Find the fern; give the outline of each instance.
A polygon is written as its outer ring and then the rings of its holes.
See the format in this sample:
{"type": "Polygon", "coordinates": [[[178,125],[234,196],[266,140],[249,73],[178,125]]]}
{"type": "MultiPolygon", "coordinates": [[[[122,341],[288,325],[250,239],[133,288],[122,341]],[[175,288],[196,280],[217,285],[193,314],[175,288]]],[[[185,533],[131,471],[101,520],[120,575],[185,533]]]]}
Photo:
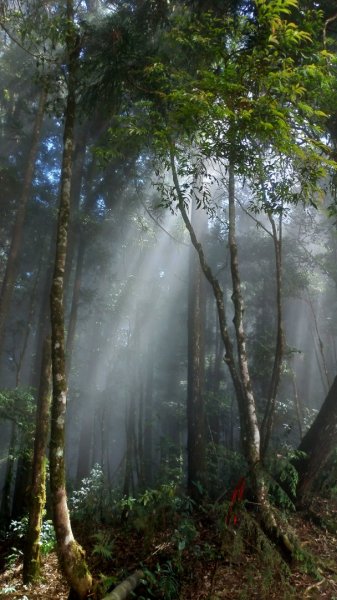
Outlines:
{"type": "Polygon", "coordinates": [[[96,542],[93,548],[92,553],[101,557],[106,560],[112,559],[113,554],[112,550],[114,544],[109,533],[103,531],[99,531],[91,537],[96,541],[96,542]]]}

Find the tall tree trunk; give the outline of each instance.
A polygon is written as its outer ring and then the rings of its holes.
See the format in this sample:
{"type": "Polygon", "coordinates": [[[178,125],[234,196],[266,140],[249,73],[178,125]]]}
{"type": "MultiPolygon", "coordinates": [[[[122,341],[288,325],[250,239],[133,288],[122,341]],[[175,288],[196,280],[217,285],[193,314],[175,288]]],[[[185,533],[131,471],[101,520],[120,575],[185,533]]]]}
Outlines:
{"type": "Polygon", "coordinates": [[[80,238],[76,266],[75,278],[73,288],[68,330],[66,345],[66,374],[68,379],[70,374],[72,361],[72,357],[74,346],[78,309],[79,303],[83,268],[84,264],[85,248],[85,244],[81,235],[80,238]]]}
{"type": "Polygon", "coordinates": [[[5,275],[2,284],[0,299],[0,358],[2,354],[4,341],[4,332],[5,324],[11,303],[17,272],[18,263],[23,237],[23,228],[25,217],[27,204],[29,197],[33,176],[40,136],[40,132],[43,119],[47,93],[44,87],[40,94],[39,103],[34,125],[32,137],[32,141],[28,159],[21,196],[18,205],[12,236],[8,259],[7,261],[5,275]]]}
{"type": "Polygon", "coordinates": [[[85,553],[79,544],[75,541],[72,530],[67,502],[65,472],[65,423],[67,396],[67,389],[65,355],[64,311],[64,283],[69,221],[74,129],[76,104],[75,98],[76,82],[76,70],[79,51],[79,45],[74,28],[72,0],[67,0],[67,20],[68,24],[67,39],[68,61],[68,93],[65,117],[64,134],[64,144],[61,177],[60,203],[58,217],[57,238],[55,264],[51,292],[52,365],[53,383],[50,454],[50,474],[53,515],[60,564],[70,586],[72,598],[84,599],[88,597],[92,583],[92,578],[85,561],[85,553]]]}
{"type": "MultiPolygon", "coordinates": [[[[218,324],[218,320],[216,323],[215,340],[215,349],[214,362],[210,374],[210,379],[208,385],[212,400],[209,415],[208,413],[208,418],[211,440],[214,443],[215,447],[219,445],[221,437],[223,423],[223,419],[221,417],[220,404],[219,400],[223,361],[223,346],[218,324]]],[[[213,301],[212,303],[212,309],[213,307],[213,301]]]]}
{"type": "Polygon", "coordinates": [[[85,159],[87,147],[88,130],[86,125],[79,130],[74,136],[74,154],[71,186],[70,207],[69,236],[65,271],[65,289],[66,299],[69,289],[69,283],[71,276],[73,262],[79,242],[81,226],[80,223],[80,206],[81,194],[85,170],[85,159]]]}
{"type": "Polygon", "coordinates": [[[22,432],[18,450],[18,457],[16,467],[13,495],[12,510],[11,518],[15,520],[19,520],[27,513],[28,507],[28,501],[27,490],[29,489],[31,477],[32,469],[31,450],[32,452],[32,440],[28,439],[24,432],[22,432]]]}
{"type": "Polygon", "coordinates": [[[241,411],[241,425],[243,429],[243,444],[252,477],[255,470],[255,466],[260,463],[260,434],[257,417],[255,402],[249,370],[246,346],[246,338],[243,320],[244,308],[244,304],[241,289],[241,283],[240,279],[236,235],[235,194],[234,168],[231,162],[229,168],[228,204],[229,220],[229,231],[228,236],[232,282],[232,299],[234,307],[234,318],[233,320],[235,328],[240,379],[244,396],[244,400],[241,411]]]}
{"type": "Polygon", "coordinates": [[[336,447],[337,437],[337,377],[336,377],[320,410],[313,423],[304,436],[298,448],[298,450],[306,454],[295,462],[299,475],[299,480],[297,490],[297,501],[299,505],[306,504],[312,485],[336,447]]]}
{"type": "Polygon", "coordinates": [[[279,231],[277,232],[276,224],[271,214],[268,215],[272,230],[272,236],[274,245],[276,277],[276,311],[277,315],[276,338],[276,342],[273,367],[264,416],[261,427],[261,454],[263,458],[267,451],[273,427],[277,396],[281,375],[281,371],[284,349],[284,333],[282,303],[282,213],[279,219],[279,231]]]}
{"type": "Polygon", "coordinates": [[[131,396],[126,413],[126,453],[124,477],[123,490],[123,495],[128,497],[132,493],[134,492],[134,466],[133,464],[135,455],[134,454],[134,449],[136,445],[135,420],[135,406],[134,397],[131,391],[131,396]]]}
{"type": "MultiPolygon", "coordinates": [[[[190,250],[188,305],[188,378],[187,401],[187,430],[188,434],[187,447],[188,470],[187,477],[188,493],[196,501],[200,500],[200,485],[205,486],[206,452],[204,402],[204,340],[205,318],[205,280],[196,254],[192,246],[190,250]]],[[[203,229],[207,224],[204,211],[198,210],[192,205],[191,222],[200,240],[204,233],[203,229]]]]}
{"type": "Polygon", "coordinates": [[[52,281],[54,258],[56,242],[56,226],[53,230],[52,235],[46,250],[47,259],[40,305],[39,312],[37,318],[37,326],[35,350],[33,365],[31,371],[30,382],[30,386],[38,390],[40,386],[41,370],[41,365],[43,360],[44,342],[47,337],[50,336],[50,293],[52,281]]]}
{"type": "Polygon", "coordinates": [[[80,433],[78,449],[78,455],[76,479],[77,486],[80,486],[82,480],[89,475],[92,464],[92,447],[93,429],[94,417],[93,410],[90,404],[85,407],[81,414],[80,421],[81,422],[80,429],[80,433]]]}
{"type": "Polygon", "coordinates": [[[137,466],[138,482],[138,486],[143,490],[145,486],[144,467],[144,440],[143,436],[144,416],[144,385],[142,373],[142,368],[139,364],[139,388],[138,411],[138,418],[137,445],[136,458],[137,466]]]}
{"type": "Polygon", "coordinates": [[[11,514],[12,502],[11,497],[14,468],[16,447],[17,443],[17,424],[14,419],[11,423],[11,429],[6,468],[4,483],[2,491],[0,510],[0,521],[6,528],[9,524],[11,519],[11,514]]]}
{"type": "Polygon", "coordinates": [[[153,363],[154,357],[154,353],[149,343],[147,354],[147,363],[146,372],[145,391],[144,424],[143,436],[144,442],[143,452],[144,450],[144,482],[147,487],[151,487],[153,476],[153,467],[152,463],[153,459],[152,452],[153,454],[153,421],[154,417],[153,412],[153,383],[154,367],[153,363]]]}
{"type": "Polygon", "coordinates": [[[24,557],[23,572],[23,578],[25,584],[37,580],[40,574],[40,535],[42,523],[43,512],[46,499],[46,452],[48,440],[50,416],[51,388],[51,357],[50,338],[47,338],[43,345],[43,358],[41,368],[40,386],[38,396],[33,462],[32,484],[31,488],[28,527],[24,557]]]}
{"type": "MultiPolygon", "coordinates": [[[[15,477],[15,481],[13,495],[13,500],[12,519],[19,520],[27,513],[29,503],[28,499],[27,490],[29,489],[32,472],[32,458],[33,442],[30,437],[23,431],[21,434],[15,477]]],[[[41,266],[41,259],[38,270],[30,297],[30,303],[24,335],[23,343],[17,360],[16,387],[20,386],[22,369],[28,344],[28,340],[32,329],[34,318],[38,281],[40,276],[41,266]]]]}

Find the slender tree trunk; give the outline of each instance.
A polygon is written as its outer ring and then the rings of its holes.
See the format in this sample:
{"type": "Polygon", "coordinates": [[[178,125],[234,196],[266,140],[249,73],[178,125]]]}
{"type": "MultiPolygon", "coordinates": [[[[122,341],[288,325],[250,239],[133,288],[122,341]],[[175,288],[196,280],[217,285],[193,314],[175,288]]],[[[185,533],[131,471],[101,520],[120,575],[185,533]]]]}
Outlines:
{"type": "Polygon", "coordinates": [[[43,289],[41,295],[41,302],[37,320],[38,325],[37,328],[34,361],[31,372],[30,383],[31,386],[38,390],[40,385],[41,365],[43,360],[44,342],[46,337],[50,336],[50,293],[52,281],[55,249],[56,241],[56,228],[53,228],[52,236],[50,241],[46,250],[47,257],[46,268],[44,275],[43,289]]]}
{"type": "Polygon", "coordinates": [[[41,376],[37,407],[33,465],[32,484],[31,488],[28,527],[24,557],[23,572],[23,578],[25,584],[37,580],[40,574],[40,535],[44,508],[46,500],[46,452],[48,440],[50,416],[51,388],[51,357],[50,338],[46,338],[43,347],[43,357],[41,369],[41,376]]]}
{"type": "MultiPolygon", "coordinates": [[[[13,500],[12,519],[19,520],[27,513],[28,507],[28,499],[27,490],[29,489],[32,471],[32,457],[33,443],[29,436],[23,431],[21,434],[16,468],[14,489],[13,494],[13,500]]],[[[36,292],[41,269],[41,259],[39,267],[31,293],[29,310],[27,317],[27,322],[25,327],[24,338],[17,363],[16,387],[19,387],[21,380],[22,369],[30,335],[33,325],[36,301],[36,292]]]]}
{"type": "MultiPolygon", "coordinates": [[[[188,433],[187,446],[188,472],[187,477],[188,493],[196,501],[200,499],[200,488],[197,484],[205,485],[206,453],[205,442],[204,391],[204,339],[205,317],[205,280],[196,254],[192,246],[190,252],[188,306],[188,378],[187,401],[187,429],[188,433]]],[[[193,205],[191,221],[197,234],[202,237],[203,233],[202,229],[205,224],[205,214],[202,210],[198,211],[193,205]]]]}
{"type": "Polygon", "coordinates": [[[153,475],[153,467],[152,463],[153,459],[152,455],[153,451],[153,421],[154,417],[153,412],[153,376],[154,372],[153,361],[153,352],[149,344],[147,355],[147,366],[146,373],[145,394],[144,427],[143,433],[144,445],[144,481],[146,486],[151,487],[153,475]]]}
{"type": "Polygon", "coordinates": [[[271,224],[275,255],[276,281],[276,305],[277,319],[276,342],[273,367],[265,412],[261,427],[261,454],[263,458],[267,451],[272,432],[275,412],[277,395],[280,381],[282,363],[284,351],[284,331],[283,322],[282,299],[282,215],[280,215],[279,224],[279,234],[277,230],[273,217],[269,214],[269,220],[271,224]]]}
{"type": "Polygon", "coordinates": [[[64,283],[69,221],[71,177],[72,173],[73,143],[76,103],[75,99],[76,81],[75,75],[79,51],[79,47],[74,30],[72,0],[67,0],[67,15],[68,27],[67,38],[68,60],[68,93],[65,117],[64,134],[64,145],[61,176],[60,202],[58,218],[56,253],[51,295],[52,362],[53,384],[50,453],[50,475],[54,525],[56,534],[58,553],[61,567],[71,588],[71,596],[80,600],[88,597],[92,584],[92,579],[85,561],[85,553],[79,544],[75,541],[72,530],[67,502],[65,472],[65,423],[67,396],[67,389],[65,355],[64,311],[64,283]]]}
{"type": "Polygon", "coordinates": [[[11,430],[7,461],[5,477],[4,484],[2,491],[1,503],[0,508],[0,516],[1,522],[6,528],[9,524],[11,519],[11,510],[12,506],[11,495],[13,478],[14,470],[15,456],[17,440],[17,425],[14,419],[11,423],[11,430]]]}
{"type": "Polygon", "coordinates": [[[215,342],[215,350],[214,363],[211,372],[211,380],[209,383],[209,389],[212,395],[212,400],[211,411],[208,418],[212,440],[216,447],[219,445],[221,437],[221,431],[223,423],[222,417],[221,419],[219,398],[223,361],[223,346],[219,330],[218,322],[216,323],[215,342]]]}
{"type": "Polygon", "coordinates": [[[93,432],[94,414],[90,405],[88,406],[82,411],[81,418],[81,424],[79,444],[76,481],[78,486],[80,485],[81,481],[89,475],[92,464],[92,444],[93,432]]]}
{"type": "Polygon", "coordinates": [[[123,495],[128,497],[134,490],[133,463],[134,454],[135,434],[135,410],[134,399],[131,393],[131,398],[128,406],[126,418],[126,454],[125,467],[123,489],[123,495]]]}
{"type": "Polygon", "coordinates": [[[27,492],[30,486],[32,467],[31,455],[32,447],[32,440],[27,438],[24,432],[22,432],[18,450],[18,457],[16,467],[13,494],[12,510],[11,519],[18,520],[27,514],[28,506],[28,497],[27,492]]]}
{"type": "Polygon", "coordinates": [[[228,200],[229,210],[229,232],[228,237],[233,291],[232,295],[232,299],[234,307],[234,324],[236,336],[238,360],[239,366],[240,378],[244,392],[244,400],[242,408],[241,425],[243,428],[243,444],[251,471],[254,472],[255,468],[260,462],[260,434],[257,417],[255,403],[249,371],[246,344],[246,338],[243,321],[244,307],[239,270],[238,253],[236,238],[235,192],[234,169],[232,163],[229,164],[229,179],[228,200]]]}
{"type": "Polygon", "coordinates": [[[26,208],[29,197],[36,159],[41,127],[43,119],[46,99],[47,95],[46,90],[43,88],[40,94],[38,110],[36,115],[32,137],[32,141],[21,195],[19,202],[12,234],[12,238],[6,268],[4,279],[2,285],[0,299],[0,358],[3,350],[5,322],[10,308],[17,272],[18,263],[23,237],[23,228],[26,212],[26,208]]]}
{"type": "Polygon", "coordinates": [[[138,414],[137,451],[137,457],[138,473],[138,487],[144,489],[145,482],[144,471],[144,439],[143,435],[144,425],[144,386],[142,374],[142,369],[140,364],[139,367],[139,391],[138,414]]]}
{"type": "Polygon", "coordinates": [[[87,126],[80,130],[77,134],[74,134],[74,156],[71,186],[70,207],[69,237],[65,270],[65,293],[67,298],[71,276],[73,261],[76,250],[80,242],[80,235],[81,225],[79,221],[80,213],[80,201],[85,169],[85,160],[87,145],[88,131],[87,126]]]}
{"type": "Polygon", "coordinates": [[[319,330],[316,313],[313,304],[312,300],[308,292],[307,294],[307,301],[310,307],[311,313],[312,313],[315,331],[317,337],[317,341],[318,349],[316,349],[316,340],[313,332],[313,339],[315,352],[317,360],[318,367],[320,371],[322,380],[323,388],[327,394],[331,386],[331,383],[328,370],[327,365],[324,348],[324,344],[321,336],[319,330]],[[319,349],[319,355],[317,354],[319,349]]]}
{"type": "Polygon", "coordinates": [[[19,387],[21,383],[22,368],[23,366],[27,348],[30,335],[32,330],[35,314],[36,305],[37,297],[37,289],[40,277],[41,269],[41,265],[42,261],[40,257],[37,275],[36,275],[32,290],[30,291],[29,296],[30,296],[28,310],[25,324],[25,328],[23,334],[23,340],[22,344],[21,349],[18,350],[18,356],[15,360],[16,370],[16,374],[15,387],[19,387]]]}
{"type": "Polygon", "coordinates": [[[80,239],[77,259],[75,277],[72,297],[68,331],[66,345],[66,374],[68,380],[71,369],[72,357],[74,346],[76,328],[81,286],[85,252],[85,245],[81,235],[80,239]]]}
{"type": "Polygon", "coordinates": [[[295,372],[291,369],[291,377],[293,389],[294,397],[294,402],[296,413],[297,423],[299,431],[299,439],[302,440],[303,436],[303,410],[298,393],[298,389],[297,385],[295,372]]]}

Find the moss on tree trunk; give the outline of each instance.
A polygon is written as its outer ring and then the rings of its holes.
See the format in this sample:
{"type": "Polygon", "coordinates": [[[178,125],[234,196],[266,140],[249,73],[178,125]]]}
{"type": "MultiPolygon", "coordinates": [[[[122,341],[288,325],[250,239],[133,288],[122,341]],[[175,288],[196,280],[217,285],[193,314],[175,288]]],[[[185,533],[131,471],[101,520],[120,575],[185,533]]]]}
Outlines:
{"type": "Polygon", "coordinates": [[[36,421],[33,464],[32,485],[30,497],[30,501],[28,527],[24,557],[23,574],[24,584],[37,580],[40,574],[40,537],[43,514],[46,498],[46,450],[48,439],[50,415],[51,371],[51,358],[50,339],[49,337],[44,341],[43,355],[36,421]]]}

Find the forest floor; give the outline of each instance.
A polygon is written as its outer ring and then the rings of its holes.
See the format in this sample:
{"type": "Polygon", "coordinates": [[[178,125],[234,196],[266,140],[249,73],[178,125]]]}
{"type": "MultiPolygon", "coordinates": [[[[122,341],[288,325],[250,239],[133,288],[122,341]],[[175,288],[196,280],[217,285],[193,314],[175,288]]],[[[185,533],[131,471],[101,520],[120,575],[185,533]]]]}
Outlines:
{"type": "MultiPolygon", "coordinates": [[[[337,600],[337,504],[333,509],[330,503],[320,501],[319,514],[324,520],[326,527],[319,526],[297,514],[290,518],[291,526],[308,553],[307,559],[302,559],[288,567],[262,539],[258,540],[253,530],[243,540],[243,533],[247,531],[247,525],[239,524],[237,528],[224,528],[220,536],[217,521],[211,518],[206,518],[195,521],[194,540],[177,553],[176,529],[161,530],[151,535],[151,544],[147,535],[138,531],[122,535],[122,530],[114,537],[113,558],[103,558],[96,549],[90,566],[97,577],[103,572],[117,575],[114,585],[136,568],[145,568],[152,584],[138,587],[135,597],[145,600],[153,598],[172,600],[281,600],[304,599],[337,600]]],[[[0,575],[0,597],[19,600],[66,600],[68,595],[67,586],[58,568],[56,554],[53,552],[43,557],[43,571],[40,583],[33,586],[23,586],[22,581],[22,560],[11,558],[0,575]]]]}

